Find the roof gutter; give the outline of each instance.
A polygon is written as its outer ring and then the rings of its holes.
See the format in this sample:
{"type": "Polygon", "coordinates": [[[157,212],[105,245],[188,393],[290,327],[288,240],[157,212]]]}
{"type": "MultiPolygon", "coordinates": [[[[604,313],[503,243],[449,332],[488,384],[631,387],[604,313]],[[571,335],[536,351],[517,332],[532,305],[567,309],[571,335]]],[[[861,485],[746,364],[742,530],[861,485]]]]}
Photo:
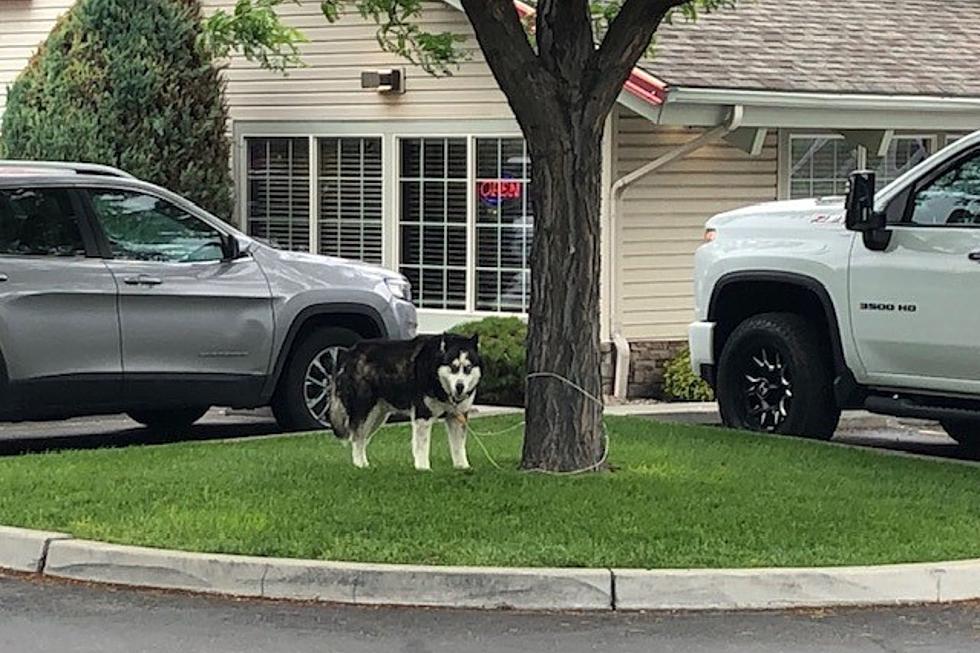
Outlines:
{"type": "Polygon", "coordinates": [[[613,393],[616,398],[626,399],[628,389],[630,358],[630,345],[623,332],[620,310],[621,305],[617,271],[618,247],[621,240],[621,221],[622,197],[628,188],[641,179],[680,159],[684,158],[708,144],[724,137],[740,127],[744,116],[744,106],[736,104],[732,106],[728,119],[723,123],[704,132],[699,136],[673,149],[656,159],[625,175],[613,183],[611,190],[610,230],[613,235],[610,242],[610,258],[613,263],[610,267],[611,305],[610,313],[611,321],[611,337],[615,350],[616,360],[613,393]]]}
{"type": "Polygon", "coordinates": [[[679,103],[732,105],[737,104],[758,107],[801,108],[823,108],[894,111],[898,110],[921,111],[980,111],[980,97],[966,97],[915,95],[883,95],[863,93],[834,93],[752,90],[671,86],[669,101],[679,103]]]}

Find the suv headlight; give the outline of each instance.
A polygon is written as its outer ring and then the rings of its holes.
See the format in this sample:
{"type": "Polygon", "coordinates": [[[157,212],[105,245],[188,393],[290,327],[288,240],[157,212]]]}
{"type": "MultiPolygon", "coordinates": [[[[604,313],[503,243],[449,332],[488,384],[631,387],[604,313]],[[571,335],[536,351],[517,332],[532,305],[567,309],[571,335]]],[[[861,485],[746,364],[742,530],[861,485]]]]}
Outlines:
{"type": "Polygon", "coordinates": [[[385,279],[386,285],[392,295],[399,299],[406,301],[411,302],[412,298],[411,291],[411,284],[405,277],[389,277],[385,279]]]}

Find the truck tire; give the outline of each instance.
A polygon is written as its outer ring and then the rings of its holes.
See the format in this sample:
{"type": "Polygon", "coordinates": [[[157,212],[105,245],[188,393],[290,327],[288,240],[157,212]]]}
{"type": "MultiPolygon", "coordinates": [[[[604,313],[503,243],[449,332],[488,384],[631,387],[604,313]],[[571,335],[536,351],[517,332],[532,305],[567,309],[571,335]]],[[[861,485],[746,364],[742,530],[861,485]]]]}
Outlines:
{"type": "Polygon", "coordinates": [[[186,408],[137,410],[126,413],[130,418],[146,427],[152,431],[162,433],[167,432],[175,434],[190,427],[208,411],[210,407],[190,407],[186,408]]]}
{"type": "Polygon", "coordinates": [[[789,313],[768,313],[754,316],[741,323],[728,338],[719,359],[717,393],[722,418],[725,425],[737,429],[799,436],[827,440],[833,436],[840,418],[840,410],[835,401],[832,389],[832,360],[829,347],[818,331],[801,316],[789,313]]]}
{"type": "Polygon", "coordinates": [[[945,420],[940,423],[947,434],[964,448],[970,451],[980,451],[980,422],[965,420],[945,420]]]}
{"type": "Polygon", "coordinates": [[[294,347],[279,380],[271,407],[278,424],[284,431],[314,431],[329,428],[323,399],[313,402],[322,394],[329,400],[332,379],[323,376],[323,370],[332,374],[332,364],[328,362],[331,356],[336,357],[336,349],[349,347],[362,338],[353,330],[337,327],[324,327],[312,331],[302,338],[294,347]]]}

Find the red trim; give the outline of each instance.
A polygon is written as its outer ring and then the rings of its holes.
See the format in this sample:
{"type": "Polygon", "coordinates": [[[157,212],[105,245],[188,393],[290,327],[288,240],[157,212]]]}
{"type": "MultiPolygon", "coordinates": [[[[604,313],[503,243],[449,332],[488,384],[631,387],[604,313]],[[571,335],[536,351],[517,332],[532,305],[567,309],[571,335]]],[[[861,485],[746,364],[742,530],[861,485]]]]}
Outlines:
{"type": "MultiPolygon", "coordinates": [[[[665,102],[667,94],[667,86],[665,82],[656,78],[640,68],[635,66],[623,89],[649,104],[660,105],[665,102]]],[[[534,8],[519,0],[515,0],[514,5],[521,18],[527,18],[535,13],[534,8]]]]}

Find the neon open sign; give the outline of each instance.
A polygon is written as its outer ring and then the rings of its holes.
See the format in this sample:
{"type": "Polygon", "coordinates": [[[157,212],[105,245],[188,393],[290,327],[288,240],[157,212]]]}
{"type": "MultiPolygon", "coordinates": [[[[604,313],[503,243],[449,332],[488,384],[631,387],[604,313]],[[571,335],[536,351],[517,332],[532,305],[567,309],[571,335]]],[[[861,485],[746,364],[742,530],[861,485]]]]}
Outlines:
{"type": "Polygon", "coordinates": [[[480,199],[485,205],[497,207],[505,200],[517,200],[523,198],[524,188],[524,182],[507,179],[499,179],[480,182],[478,189],[480,199]]]}

